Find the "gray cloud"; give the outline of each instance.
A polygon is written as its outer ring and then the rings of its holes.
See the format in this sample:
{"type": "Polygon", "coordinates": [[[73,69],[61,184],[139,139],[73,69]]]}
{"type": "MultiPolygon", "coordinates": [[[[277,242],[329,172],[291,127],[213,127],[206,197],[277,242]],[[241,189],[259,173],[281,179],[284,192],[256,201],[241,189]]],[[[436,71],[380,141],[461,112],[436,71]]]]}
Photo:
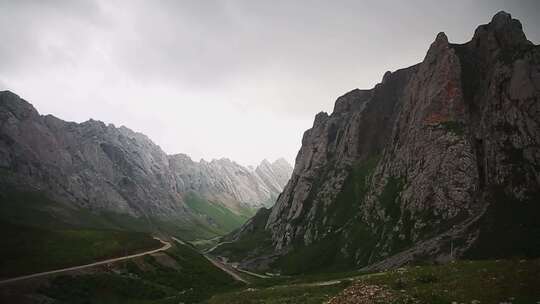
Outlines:
{"type": "Polygon", "coordinates": [[[493,14],[500,10],[508,11],[521,20],[529,39],[537,44],[540,39],[540,3],[536,1],[427,1],[390,1],[379,3],[368,1],[141,1],[14,1],[0,0],[0,85],[16,92],[36,105],[42,112],[55,114],[65,119],[81,121],[90,117],[128,126],[147,134],[169,152],[187,152],[198,158],[227,156],[245,163],[252,163],[263,157],[274,158],[283,155],[291,160],[299,147],[302,132],[311,125],[313,115],[321,110],[330,111],[336,97],[356,87],[371,87],[380,80],[384,72],[415,64],[421,60],[437,32],[445,31],[451,41],[460,43],[470,39],[477,24],[488,22],[493,14]]]}

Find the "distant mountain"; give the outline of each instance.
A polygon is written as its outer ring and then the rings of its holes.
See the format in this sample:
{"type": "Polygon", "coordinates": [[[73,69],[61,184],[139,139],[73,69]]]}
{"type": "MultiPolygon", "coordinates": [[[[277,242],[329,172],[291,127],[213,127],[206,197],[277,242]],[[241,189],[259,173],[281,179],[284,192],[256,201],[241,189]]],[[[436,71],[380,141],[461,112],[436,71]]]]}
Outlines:
{"type": "Polygon", "coordinates": [[[237,244],[223,244],[213,252],[242,263],[243,267],[295,273],[327,269],[348,269],[352,268],[383,269],[417,261],[448,261],[455,258],[492,258],[512,256],[540,256],[540,94],[540,48],[526,39],[521,23],[503,11],[494,16],[490,23],[477,28],[471,41],[464,44],[451,44],[444,33],[438,34],[421,63],[393,72],[387,72],[380,83],[370,90],[354,90],[338,98],[332,114],[318,113],[312,128],[305,132],[292,177],[272,209],[260,213],[230,238],[237,244]]]}
{"type": "MultiPolygon", "coordinates": [[[[262,181],[267,187],[269,193],[275,193],[279,194],[281,192],[291,176],[293,168],[291,166],[285,159],[281,158],[271,163],[265,159],[261,163],[255,170],[254,172],[262,181]]],[[[273,205],[273,204],[266,204],[267,207],[273,205]]]]}
{"type": "MultiPolygon", "coordinates": [[[[254,172],[226,159],[194,162],[185,155],[167,155],[146,136],[124,127],[116,128],[113,124],[106,125],[101,121],[90,120],[80,124],[61,120],[51,115],[41,116],[31,104],[8,91],[0,92],[0,186],[3,190],[0,196],[4,219],[20,206],[5,207],[20,196],[32,192],[48,197],[45,201],[56,202],[47,207],[47,213],[59,221],[68,221],[72,224],[82,221],[78,215],[73,215],[74,208],[79,212],[90,212],[92,217],[104,212],[113,214],[115,225],[125,226],[124,216],[144,223],[151,229],[174,226],[173,231],[192,236],[210,236],[230,231],[242,224],[259,206],[272,206],[293,168],[282,159],[269,166],[266,160],[254,172]]],[[[22,218],[31,211],[18,212],[22,218]]]]}
{"type": "Polygon", "coordinates": [[[242,166],[226,158],[216,160],[195,162],[188,156],[183,154],[169,155],[169,161],[177,183],[177,190],[182,193],[192,192],[208,200],[221,202],[233,210],[237,211],[238,207],[247,206],[255,208],[272,206],[290,177],[293,168],[283,158],[271,163],[264,159],[258,167],[254,170],[242,166]]]}

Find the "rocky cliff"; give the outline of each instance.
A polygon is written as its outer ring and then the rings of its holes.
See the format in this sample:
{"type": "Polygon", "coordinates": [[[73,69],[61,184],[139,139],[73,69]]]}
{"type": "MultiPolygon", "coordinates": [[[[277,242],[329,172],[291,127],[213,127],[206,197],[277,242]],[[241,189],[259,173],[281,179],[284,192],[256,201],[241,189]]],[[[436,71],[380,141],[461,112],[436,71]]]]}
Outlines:
{"type": "MultiPolygon", "coordinates": [[[[438,34],[421,63],[395,72],[387,72],[380,83],[370,90],[354,90],[337,99],[333,114],[318,113],[312,128],[305,132],[292,177],[267,217],[264,228],[258,227],[258,234],[271,240],[272,250],[264,253],[256,249],[240,258],[245,267],[258,268],[269,263],[257,263],[265,253],[271,260],[275,269],[287,272],[306,272],[323,268],[365,267],[371,269],[392,267],[419,260],[445,261],[459,257],[540,256],[540,150],[540,48],[526,39],[520,22],[504,12],[499,12],[489,24],[479,26],[471,41],[460,45],[450,43],[444,33],[438,34]]],[[[234,235],[238,243],[249,236],[250,227],[243,227],[247,233],[234,235]]],[[[235,258],[225,246],[214,252],[235,258]]]]}
{"type": "MultiPolygon", "coordinates": [[[[227,208],[232,218],[236,215],[246,219],[251,213],[253,208],[272,205],[293,168],[280,161],[270,165],[266,160],[260,166],[265,174],[261,175],[243,167],[227,159],[194,162],[185,155],[167,155],[146,136],[124,127],[116,128],[113,124],[107,125],[99,121],[90,120],[80,124],[61,120],[51,115],[42,116],[30,104],[9,91],[0,92],[0,186],[6,191],[15,188],[42,192],[55,201],[92,211],[106,211],[138,218],[181,219],[187,221],[185,228],[189,230],[189,225],[219,225],[220,219],[212,218],[207,208],[227,208]],[[197,201],[189,200],[194,196],[198,197],[197,201]]],[[[234,226],[228,225],[226,230],[231,230],[234,226]]]]}

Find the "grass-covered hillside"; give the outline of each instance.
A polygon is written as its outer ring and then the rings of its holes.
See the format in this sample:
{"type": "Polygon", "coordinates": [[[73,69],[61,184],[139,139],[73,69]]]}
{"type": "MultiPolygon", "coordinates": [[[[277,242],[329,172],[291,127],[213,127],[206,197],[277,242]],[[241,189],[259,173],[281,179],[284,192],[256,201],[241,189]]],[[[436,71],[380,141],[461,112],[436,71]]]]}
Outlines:
{"type": "Polygon", "coordinates": [[[247,208],[240,210],[239,214],[234,213],[217,203],[212,203],[194,196],[187,197],[186,204],[191,210],[190,214],[182,217],[171,218],[151,217],[136,217],[124,214],[81,208],[53,200],[40,191],[21,189],[0,183],[0,221],[20,225],[51,229],[93,229],[118,230],[151,233],[162,233],[175,236],[185,240],[208,239],[224,235],[239,227],[253,214],[253,210],[247,208]]]}
{"type": "Polygon", "coordinates": [[[237,213],[232,211],[223,205],[217,202],[211,202],[192,193],[185,197],[186,204],[196,215],[200,217],[200,220],[210,223],[211,230],[217,235],[224,235],[238,228],[248,220],[255,213],[255,209],[251,209],[247,207],[240,207],[237,213]]]}
{"type": "Polygon", "coordinates": [[[125,215],[107,214],[99,214],[66,205],[52,200],[38,191],[23,191],[8,187],[3,183],[0,194],[0,228],[2,232],[2,246],[0,246],[0,275],[2,279],[80,265],[111,258],[158,248],[163,245],[151,236],[152,231],[151,227],[145,225],[145,220],[135,219],[125,215]]]}
{"type": "Polygon", "coordinates": [[[208,299],[213,295],[230,291],[235,289],[242,288],[243,284],[236,281],[230,276],[214,266],[203,256],[188,245],[175,244],[172,248],[164,252],[116,264],[107,271],[75,276],[59,276],[52,280],[49,285],[43,287],[36,291],[36,297],[45,296],[55,299],[57,304],[92,304],[135,303],[139,304],[180,303],[200,303],[208,299]]]}
{"type": "Polygon", "coordinates": [[[2,245],[0,249],[0,278],[6,278],[86,264],[110,258],[122,256],[147,250],[159,248],[162,244],[146,233],[108,230],[70,229],[46,229],[0,222],[0,229],[2,233],[2,245]]]}
{"type": "Polygon", "coordinates": [[[226,256],[231,262],[238,262],[244,259],[255,257],[273,251],[270,233],[265,228],[266,221],[270,213],[270,209],[261,208],[250,220],[249,231],[242,232],[238,232],[234,234],[236,238],[234,242],[226,241],[232,236],[230,235],[218,246],[213,249],[211,253],[212,255],[221,256],[226,256]]]}

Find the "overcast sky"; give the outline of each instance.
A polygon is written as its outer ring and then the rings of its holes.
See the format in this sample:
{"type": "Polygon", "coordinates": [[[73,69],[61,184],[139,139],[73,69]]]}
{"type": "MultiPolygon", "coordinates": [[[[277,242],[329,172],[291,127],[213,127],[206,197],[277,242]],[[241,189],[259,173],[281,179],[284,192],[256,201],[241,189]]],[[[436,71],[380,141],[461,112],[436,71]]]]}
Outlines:
{"type": "Polygon", "coordinates": [[[451,42],[462,43],[470,39],[477,25],[488,22],[497,11],[505,10],[522,21],[527,37],[537,45],[540,40],[540,1],[471,1],[256,1],[252,0],[238,1],[111,1],[48,1],[0,0],[0,89],[9,89],[32,103],[43,114],[51,114],[66,120],[81,122],[92,118],[145,133],[168,153],[186,153],[196,160],[228,157],[242,164],[254,164],[265,158],[272,160],[282,156],[292,162],[299,148],[303,132],[311,126],[315,114],[320,111],[330,112],[337,97],[355,88],[370,88],[380,81],[385,71],[406,67],[421,61],[438,32],[445,31],[451,42]]]}

